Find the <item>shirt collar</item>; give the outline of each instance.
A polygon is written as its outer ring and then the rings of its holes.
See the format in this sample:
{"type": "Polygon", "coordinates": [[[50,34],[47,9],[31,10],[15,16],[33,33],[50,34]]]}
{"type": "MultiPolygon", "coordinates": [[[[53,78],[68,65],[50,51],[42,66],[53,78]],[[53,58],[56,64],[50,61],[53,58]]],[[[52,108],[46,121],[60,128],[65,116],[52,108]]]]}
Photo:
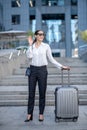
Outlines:
{"type": "MultiPolygon", "coordinates": [[[[40,46],[44,45],[44,43],[42,41],[40,46]]],[[[35,44],[33,44],[34,49],[35,48],[35,44]]]]}

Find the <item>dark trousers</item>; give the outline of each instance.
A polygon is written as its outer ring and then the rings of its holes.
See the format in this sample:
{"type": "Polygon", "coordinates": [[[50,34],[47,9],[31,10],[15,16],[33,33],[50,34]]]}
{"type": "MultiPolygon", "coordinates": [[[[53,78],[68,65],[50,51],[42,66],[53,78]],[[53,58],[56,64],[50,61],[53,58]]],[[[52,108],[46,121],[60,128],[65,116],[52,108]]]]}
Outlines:
{"type": "Polygon", "coordinates": [[[36,84],[38,81],[39,93],[39,114],[43,114],[44,113],[45,103],[46,92],[47,84],[47,67],[45,66],[38,67],[32,66],[30,66],[31,72],[30,76],[28,82],[29,80],[29,90],[28,105],[28,114],[33,114],[34,105],[35,101],[35,96],[36,84]]]}

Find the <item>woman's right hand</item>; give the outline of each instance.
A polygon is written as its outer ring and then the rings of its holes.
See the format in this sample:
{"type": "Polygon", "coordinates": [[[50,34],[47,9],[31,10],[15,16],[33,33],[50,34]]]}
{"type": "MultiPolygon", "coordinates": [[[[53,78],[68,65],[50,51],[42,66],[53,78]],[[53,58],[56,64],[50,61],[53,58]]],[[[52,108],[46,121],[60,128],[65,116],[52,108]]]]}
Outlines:
{"type": "Polygon", "coordinates": [[[68,66],[62,66],[62,68],[60,69],[65,70],[70,70],[70,67],[68,66]]]}
{"type": "Polygon", "coordinates": [[[33,39],[32,36],[30,36],[27,38],[29,45],[30,47],[33,43],[33,39]]]}

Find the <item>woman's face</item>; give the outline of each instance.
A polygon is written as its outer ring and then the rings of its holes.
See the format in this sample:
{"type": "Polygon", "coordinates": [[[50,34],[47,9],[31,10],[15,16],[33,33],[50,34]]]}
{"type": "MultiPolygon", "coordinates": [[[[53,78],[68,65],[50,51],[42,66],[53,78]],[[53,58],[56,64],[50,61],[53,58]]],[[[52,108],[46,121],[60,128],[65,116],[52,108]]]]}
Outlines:
{"type": "Polygon", "coordinates": [[[35,35],[37,40],[37,41],[42,42],[44,38],[45,35],[43,31],[38,31],[37,35],[35,35]]]}

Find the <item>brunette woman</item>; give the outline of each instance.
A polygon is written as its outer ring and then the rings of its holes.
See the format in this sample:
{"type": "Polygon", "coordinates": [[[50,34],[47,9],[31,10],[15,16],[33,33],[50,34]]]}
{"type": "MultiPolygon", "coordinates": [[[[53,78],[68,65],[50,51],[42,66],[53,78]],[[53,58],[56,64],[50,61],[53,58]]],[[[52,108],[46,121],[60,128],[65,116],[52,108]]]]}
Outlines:
{"type": "Polygon", "coordinates": [[[41,30],[37,30],[35,33],[35,40],[33,41],[34,40],[30,37],[28,40],[29,44],[29,50],[28,48],[26,55],[27,53],[27,57],[31,60],[30,70],[31,68],[31,73],[29,79],[29,89],[28,106],[28,111],[27,120],[26,118],[25,122],[30,122],[28,121],[33,120],[33,114],[35,98],[36,83],[38,82],[39,94],[39,121],[43,121],[44,119],[45,100],[46,95],[47,81],[47,74],[48,74],[47,72],[48,58],[50,62],[54,64],[57,68],[62,69],[71,69],[67,66],[64,66],[56,61],[53,57],[51,51],[51,49],[49,45],[43,42],[43,40],[45,36],[44,32],[41,30]]]}

